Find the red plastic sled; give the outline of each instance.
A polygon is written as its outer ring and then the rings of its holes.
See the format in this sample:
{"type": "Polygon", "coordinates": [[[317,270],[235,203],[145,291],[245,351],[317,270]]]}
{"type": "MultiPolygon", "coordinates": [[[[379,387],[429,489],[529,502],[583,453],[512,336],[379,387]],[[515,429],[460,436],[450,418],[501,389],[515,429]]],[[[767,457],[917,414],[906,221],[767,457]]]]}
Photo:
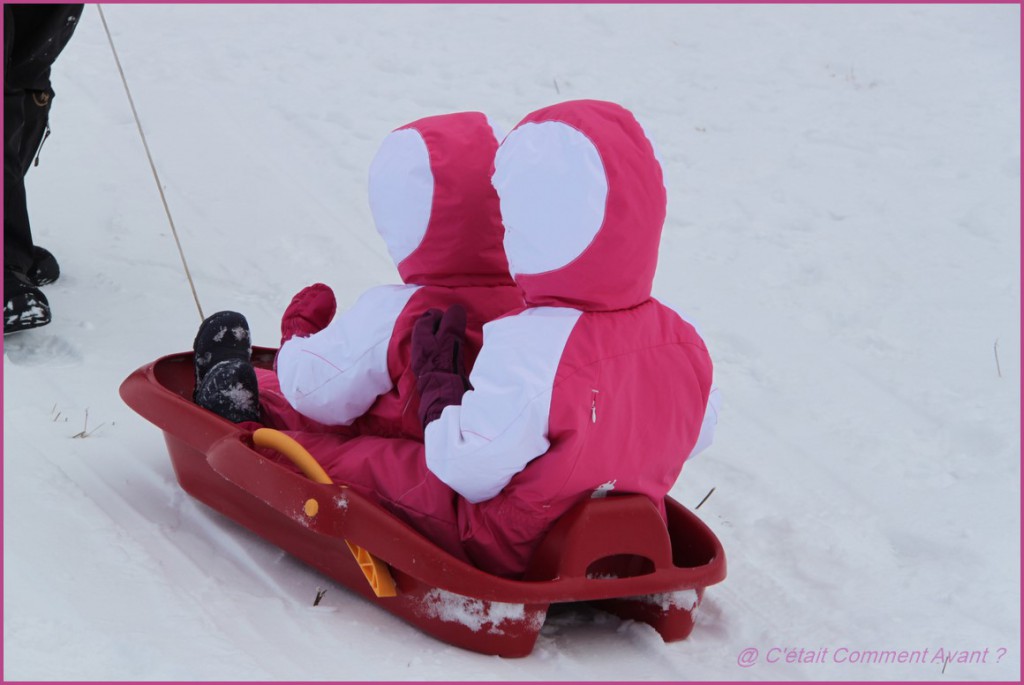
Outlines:
{"type": "MultiPolygon", "coordinates": [[[[714,534],[692,513],[671,498],[666,498],[668,528],[646,497],[626,495],[587,500],[562,518],[541,544],[525,580],[510,580],[488,574],[449,555],[374,503],[343,486],[315,482],[263,457],[252,446],[252,434],[191,402],[194,381],[192,353],[165,356],[133,372],[119,388],[125,403],[162,430],[178,481],[186,492],[364,597],[444,642],[485,654],[519,658],[530,653],[552,603],[588,602],[624,618],[650,623],[668,642],[688,637],[705,588],[724,579],[727,571],[723,549],[714,534]]],[[[254,364],[270,367],[275,350],[255,347],[254,364]]]]}

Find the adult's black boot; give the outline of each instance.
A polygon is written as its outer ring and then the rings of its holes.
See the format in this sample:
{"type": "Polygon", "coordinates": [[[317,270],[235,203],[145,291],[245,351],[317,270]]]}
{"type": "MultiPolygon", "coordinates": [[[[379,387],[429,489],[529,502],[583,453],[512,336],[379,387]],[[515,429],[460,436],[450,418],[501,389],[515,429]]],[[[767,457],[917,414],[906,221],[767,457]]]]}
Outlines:
{"type": "Polygon", "coordinates": [[[29,270],[27,275],[30,281],[37,286],[49,285],[59,279],[60,273],[59,265],[53,254],[46,249],[39,246],[33,246],[33,262],[29,270]]]}
{"type": "Polygon", "coordinates": [[[5,268],[4,277],[4,335],[45,325],[51,323],[51,316],[50,307],[46,297],[30,280],[26,275],[12,269],[5,268]]]}

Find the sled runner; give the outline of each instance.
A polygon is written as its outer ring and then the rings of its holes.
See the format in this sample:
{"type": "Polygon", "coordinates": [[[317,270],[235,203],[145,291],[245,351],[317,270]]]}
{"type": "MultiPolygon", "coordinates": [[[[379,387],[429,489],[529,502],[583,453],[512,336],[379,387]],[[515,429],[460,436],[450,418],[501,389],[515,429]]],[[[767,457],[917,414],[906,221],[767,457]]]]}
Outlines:
{"type": "MultiPolygon", "coordinates": [[[[587,602],[619,616],[651,624],[666,641],[683,640],[690,632],[706,587],[725,579],[725,556],[717,537],[692,513],[671,498],[666,498],[668,528],[651,502],[643,496],[619,495],[587,500],[565,515],[545,537],[524,580],[511,580],[488,574],[446,553],[384,509],[340,484],[332,484],[315,463],[302,467],[308,477],[294,473],[253,450],[254,441],[288,453],[287,437],[269,430],[250,433],[191,402],[194,383],[193,353],[166,356],[136,370],[121,385],[120,394],[128,405],[163,431],[173,468],[183,489],[200,501],[260,535],[344,586],[438,639],[480,653],[516,658],[530,654],[551,604],[587,602]]],[[[269,368],[275,351],[267,348],[253,348],[253,363],[269,368]]]]}

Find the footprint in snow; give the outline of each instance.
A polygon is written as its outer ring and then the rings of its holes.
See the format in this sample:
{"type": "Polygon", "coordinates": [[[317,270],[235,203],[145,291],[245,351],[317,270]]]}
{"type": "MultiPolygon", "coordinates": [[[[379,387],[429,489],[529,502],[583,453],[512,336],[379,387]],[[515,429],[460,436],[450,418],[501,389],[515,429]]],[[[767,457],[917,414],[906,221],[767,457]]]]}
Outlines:
{"type": "Polygon", "coordinates": [[[25,331],[20,333],[4,337],[4,353],[12,363],[23,366],[53,366],[62,367],[79,365],[83,360],[83,356],[80,351],[63,337],[41,333],[37,331],[25,331]]]}

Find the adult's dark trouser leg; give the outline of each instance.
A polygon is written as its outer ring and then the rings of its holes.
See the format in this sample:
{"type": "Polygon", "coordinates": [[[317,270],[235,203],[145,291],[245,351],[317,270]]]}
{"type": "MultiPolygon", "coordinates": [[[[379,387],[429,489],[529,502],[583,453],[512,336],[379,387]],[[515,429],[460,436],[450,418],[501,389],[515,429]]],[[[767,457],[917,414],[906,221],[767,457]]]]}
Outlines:
{"type": "Polygon", "coordinates": [[[50,79],[50,68],[72,36],[83,9],[83,5],[4,5],[4,188],[5,270],[10,268],[24,274],[32,267],[35,257],[27,206],[24,180],[47,130],[48,117],[53,95],[50,79]]]}
{"type": "Polygon", "coordinates": [[[24,104],[28,99],[26,91],[9,92],[5,90],[4,99],[4,261],[5,269],[9,268],[24,274],[31,268],[33,244],[27,208],[22,157],[23,138],[25,127],[24,104]]]}

